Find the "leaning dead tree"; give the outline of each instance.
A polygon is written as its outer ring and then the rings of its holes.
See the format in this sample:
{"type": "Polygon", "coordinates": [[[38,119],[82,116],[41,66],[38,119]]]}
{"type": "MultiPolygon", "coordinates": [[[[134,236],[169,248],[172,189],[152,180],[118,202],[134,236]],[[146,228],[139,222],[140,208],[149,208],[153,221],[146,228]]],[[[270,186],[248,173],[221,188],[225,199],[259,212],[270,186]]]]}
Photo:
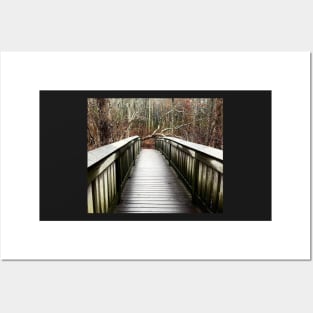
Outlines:
{"type": "Polygon", "coordinates": [[[163,137],[170,136],[179,138],[183,138],[180,136],[174,135],[174,134],[169,132],[173,130],[173,128],[167,128],[163,129],[160,131],[159,132],[160,128],[158,125],[158,128],[153,131],[153,133],[143,137],[142,140],[144,141],[152,138],[163,137]]]}
{"type": "MultiPolygon", "coordinates": [[[[153,131],[153,133],[143,137],[142,140],[147,140],[152,138],[163,137],[169,136],[179,138],[183,138],[182,136],[176,135],[175,135],[174,131],[190,125],[194,124],[194,120],[193,122],[186,123],[176,126],[164,128],[165,129],[160,130],[160,125],[158,125],[158,128],[153,131]]],[[[196,123],[204,119],[200,119],[196,121],[195,121],[196,123]]]]}

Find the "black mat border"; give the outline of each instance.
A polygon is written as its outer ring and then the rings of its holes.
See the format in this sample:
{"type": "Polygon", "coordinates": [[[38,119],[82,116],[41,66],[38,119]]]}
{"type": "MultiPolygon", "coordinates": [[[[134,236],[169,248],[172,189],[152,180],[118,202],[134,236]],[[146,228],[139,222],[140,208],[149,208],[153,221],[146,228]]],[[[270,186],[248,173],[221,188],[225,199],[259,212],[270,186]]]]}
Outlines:
{"type": "Polygon", "coordinates": [[[271,206],[271,131],[272,127],[271,96],[271,91],[132,91],[123,91],[40,91],[40,220],[65,221],[91,220],[98,221],[122,220],[151,221],[178,221],[182,220],[195,221],[271,221],[271,206]],[[207,214],[126,214],[92,215],[86,214],[86,166],[87,162],[86,143],[86,105],[88,97],[156,97],[160,98],[181,97],[220,97],[224,98],[224,204],[224,214],[211,215],[207,214]],[[238,154],[239,149],[246,152],[245,166],[239,162],[241,158],[238,154]],[[245,147],[239,147],[238,131],[244,138],[246,142],[245,147]],[[236,181],[230,179],[231,175],[238,175],[239,171],[234,164],[238,163],[242,176],[236,177],[236,181]],[[240,192],[245,193],[244,200],[240,196],[240,192]],[[256,137],[259,142],[258,146],[254,141],[256,137]],[[258,164],[254,169],[250,166],[254,164],[258,164]],[[255,177],[250,173],[257,171],[255,177]],[[249,181],[242,181],[248,177],[249,181]]]}

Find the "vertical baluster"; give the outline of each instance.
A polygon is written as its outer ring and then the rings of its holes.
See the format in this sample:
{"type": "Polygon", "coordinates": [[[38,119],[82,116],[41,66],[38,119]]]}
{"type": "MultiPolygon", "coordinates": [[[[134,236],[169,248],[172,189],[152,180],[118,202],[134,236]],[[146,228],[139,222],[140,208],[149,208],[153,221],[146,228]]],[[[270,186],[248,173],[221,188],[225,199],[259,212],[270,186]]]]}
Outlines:
{"type": "Polygon", "coordinates": [[[94,209],[95,213],[100,213],[100,209],[99,196],[98,179],[98,177],[96,177],[92,183],[92,188],[94,203],[94,209]]]}
{"type": "Polygon", "coordinates": [[[169,161],[169,165],[171,165],[172,155],[172,146],[169,142],[168,144],[169,148],[169,155],[168,159],[169,161]]]}
{"type": "Polygon", "coordinates": [[[110,168],[108,167],[106,171],[106,175],[108,190],[108,208],[110,208],[111,204],[111,194],[110,190],[111,188],[110,184],[111,186],[109,171],[110,168]]]}
{"type": "Polygon", "coordinates": [[[201,199],[204,199],[205,197],[205,191],[207,183],[207,167],[204,163],[203,165],[203,169],[202,178],[203,181],[201,189],[201,199]]]}
{"type": "Polygon", "coordinates": [[[206,198],[207,207],[210,208],[211,208],[211,197],[213,182],[213,169],[211,168],[209,168],[208,177],[207,181],[208,187],[206,198]]]}
{"type": "Polygon", "coordinates": [[[185,153],[186,152],[182,151],[182,162],[183,176],[186,177],[186,164],[185,159],[186,161],[185,157],[185,153]]]}
{"type": "Polygon", "coordinates": [[[184,172],[183,174],[186,180],[187,177],[187,161],[186,157],[187,159],[186,154],[184,151],[183,156],[183,166],[184,172]]]}
{"type": "Polygon", "coordinates": [[[120,158],[120,174],[121,184],[123,183],[124,177],[124,155],[125,154],[121,153],[120,158]]]}
{"type": "Polygon", "coordinates": [[[189,156],[190,155],[186,154],[186,179],[189,184],[189,156]]]}
{"type": "Polygon", "coordinates": [[[112,166],[113,166],[113,178],[114,186],[113,184],[114,188],[114,199],[117,195],[117,187],[116,172],[116,166],[115,161],[112,166]]]}
{"type": "Polygon", "coordinates": [[[99,203],[100,207],[99,210],[101,213],[105,213],[104,195],[104,188],[103,173],[102,173],[98,176],[99,178],[99,203]]]}
{"type": "Polygon", "coordinates": [[[116,185],[117,201],[119,204],[121,197],[121,187],[122,183],[121,174],[121,159],[120,155],[116,161],[115,160],[116,164],[116,185]]]}
{"type": "Polygon", "coordinates": [[[189,158],[189,181],[191,187],[192,184],[192,173],[193,159],[190,155],[189,158]]]}
{"type": "Polygon", "coordinates": [[[129,150],[127,147],[126,153],[127,157],[126,170],[127,172],[129,168],[130,159],[129,161],[130,156],[129,151],[129,150]]]}
{"type": "Polygon", "coordinates": [[[180,161],[181,165],[181,172],[183,176],[184,168],[183,166],[184,162],[184,154],[182,150],[180,151],[181,163],[180,161]]]}
{"type": "Polygon", "coordinates": [[[115,185],[113,174],[113,166],[111,163],[110,168],[110,174],[111,186],[111,190],[112,202],[111,204],[113,203],[114,199],[114,183],[115,185]]]}
{"type": "Polygon", "coordinates": [[[216,205],[217,207],[218,191],[218,172],[216,171],[214,171],[213,179],[212,196],[211,195],[212,201],[211,199],[212,203],[212,206],[215,212],[217,208],[216,205]]]}
{"type": "Polygon", "coordinates": [[[93,199],[92,190],[92,184],[91,182],[88,186],[87,193],[87,212],[90,213],[94,213],[93,199]]]}
{"type": "Polygon", "coordinates": [[[104,178],[104,195],[105,209],[105,213],[108,213],[109,211],[109,200],[108,187],[108,183],[107,170],[105,170],[103,174],[104,178]]]}
{"type": "Polygon", "coordinates": [[[203,167],[202,163],[198,161],[199,163],[198,179],[198,183],[197,194],[200,198],[201,200],[201,195],[202,179],[202,171],[203,167]]]}
{"type": "Polygon", "coordinates": [[[187,180],[189,184],[191,182],[190,177],[190,163],[191,165],[190,158],[190,157],[187,153],[187,180]]]}
{"type": "Polygon", "coordinates": [[[111,173],[112,189],[112,199],[114,202],[115,198],[115,185],[116,183],[114,175],[114,163],[110,166],[111,168],[111,173]]]}
{"type": "Polygon", "coordinates": [[[223,176],[220,174],[219,173],[220,178],[219,187],[218,204],[217,208],[218,212],[222,212],[223,208],[223,176]]]}
{"type": "Polygon", "coordinates": [[[131,146],[129,148],[129,164],[128,171],[130,169],[133,163],[133,158],[131,146]]]}
{"type": "Polygon", "coordinates": [[[181,151],[181,171],[180,171],[183,176],[184,176],[184,153],[181,149],[180,153],[181,151]]]}
{"type": "Polygon", "coordinates": [[[192,178],[192,198],[193,202],[197,203],[197,192],[198,184],[199,166],[199,162],[196,158],[196,155],[195,158],[193,160],[192,178]]]}
{"type": "Polygon", "coordinates": [[[127,158],[126,151],[124,151],[123,154],[123,180],[125,179],[126,175],[126,168],[127,158]]]}
{"type": "Polygon", "coordinates": [[[206,179],[205,183],[204,198],[204,202],[206,207],[208,207],[209,204],[208,199],[208,195],[210,183],[210,167],[208,166],[206,166],[206,179]]]}

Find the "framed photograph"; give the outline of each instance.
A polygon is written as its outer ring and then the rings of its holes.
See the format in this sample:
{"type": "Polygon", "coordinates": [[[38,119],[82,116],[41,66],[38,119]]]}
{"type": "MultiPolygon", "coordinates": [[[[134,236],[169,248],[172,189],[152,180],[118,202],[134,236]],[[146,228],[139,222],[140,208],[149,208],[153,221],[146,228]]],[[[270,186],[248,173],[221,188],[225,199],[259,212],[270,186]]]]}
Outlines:
{"type": "Polygon", "coordinates": [[[310,259],[310,54],[305,52],[289,53],[169,53],[119,52],[87,53],[25,53],[1,53],[1,171],[2,181],[1,214],[1,258],[6,259],[118,259],[245,260],[310,259]]]}
{"type": "Polygon", "coordinates": [[[123,91],[40,91],[40,220],[177,220],[271,220],[271,91],[123,91]],[[249,157],[243,164],[242,157],[238,150],[238,141],[249,142],[249,157]],[[66,157],[71,155],[71,162],[51,162],[51,158],[58,161],[60,149],[66,157]],[[63,172],[72,172],[76,179],[60,181],[63,172]],[[250,169],[255,163],[262,164],[253,170],[257,181],[251,175],[250,169]],[[57,139],[70,133],[71,140],[61,141],[57,139]],[[57,185],[60,191],[52,197],[51,190],[57,185]],[[224,160],[228,169],[224,176],[224,160]],[[238,195],[245,197],[245,201],[238,200],[238,195]],[[247,120],[248,115],[259,117],[247,120]],[[251,203],[258,200],[251,211],[251,203]],[[254,184],[245,184],[252,180],[254,184]],[[77,195],[73,201],[73,194],[77,195]]]}

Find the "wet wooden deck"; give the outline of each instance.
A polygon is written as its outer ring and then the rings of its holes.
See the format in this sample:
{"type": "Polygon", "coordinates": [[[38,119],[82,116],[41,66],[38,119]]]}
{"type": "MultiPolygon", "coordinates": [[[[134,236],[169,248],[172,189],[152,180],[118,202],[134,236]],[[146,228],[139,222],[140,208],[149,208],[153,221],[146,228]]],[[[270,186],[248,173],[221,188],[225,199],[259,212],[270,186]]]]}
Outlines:
{"type": "Polygon", "coordinates": [[[115,213],[202,213],[192,202],[190,194],[173,169],[168,163],[159,151],[152,149],[142,149],[132,173],[126,184],[121,196],[121,203],[115,208],[115,213]]]}

